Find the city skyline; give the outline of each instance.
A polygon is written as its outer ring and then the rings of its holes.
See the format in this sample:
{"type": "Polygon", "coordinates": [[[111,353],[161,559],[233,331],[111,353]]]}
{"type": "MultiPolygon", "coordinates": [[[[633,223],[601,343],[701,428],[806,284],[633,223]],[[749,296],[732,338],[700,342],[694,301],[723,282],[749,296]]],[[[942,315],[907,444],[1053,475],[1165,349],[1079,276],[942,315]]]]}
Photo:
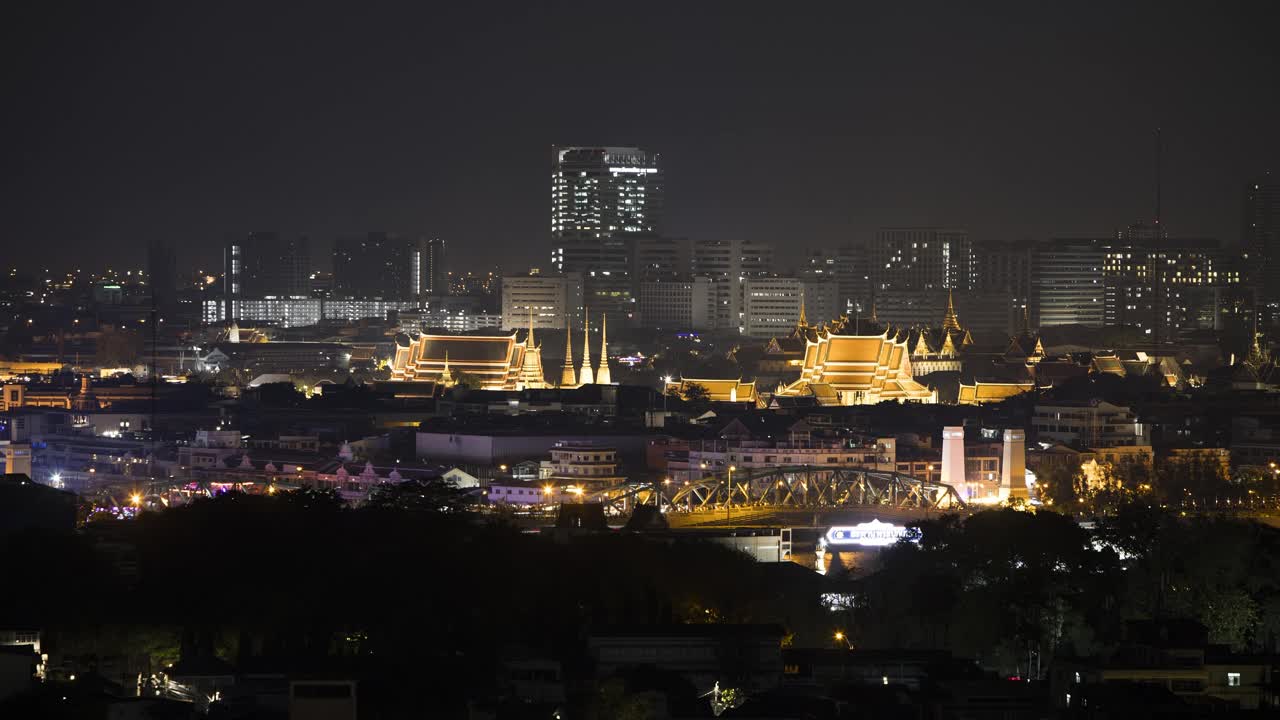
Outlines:
{"type": "Polygon", "coordinates": [[[704,9],[629,17],[618,10],[528,9],[483,22],[456,8],[445,33],[414,15],[340,14],[321,8],[299,16],[268,7],[248,23],[233,9],[196,18],[177,8],[135,13],[90,9],[64,21],[36,7],[10,25],[11,94],[26,111],[5,117],[7,137],[22,140],[4,174],[3,209],[15,263],[36,264],[34,249],[58,241],[87,266],[111,259],[140,266],[148,242],[167,239],[178,247],[178,267],[217,267],[219,248],[257,228],[313,238],[315,263],[337,238],[376,230],[444,238],[460,268],[490,263],[496,249],[509,269],[546,263],[546,159],[552,145],[568,143],[639,146],[661,155],[667,178],[665,234],[696,239],[770,242],[785,247],[829,247],[870,239],[881,226],[963,226],[975,240],[1039,241],[1058,234],[1106,233],[1152,217],[1154,202],[1154,128],[1164,128],[1164,219],[1173,234],[1239,243],[1242,188],[1276,162],[1276,96],[1266,89],[1276,58],[1245,6],[1204,12],[1146,5],[1073,14],[1013,6],[983,18],[946,6],[915,14],[882,8],[848,16],[783,18],[776,25],[746,11],[726,16],[704,9]],[[548,91],[581,54],[594,60],[582,69],[589,88],[644,77],[624,104],[583,114],[548,91]],[[585,29],[622,18],[663,52],[646,64],[606,52],[613,40],[585,29]],[[96,67],[81,73],[72,44],[95,50],[96,67]],[[555,51],[533,48],[532,38],[560,37],[555,51]],[[346,44],[366,50],[355,54],[318,51],[346,44]],[[220,43],[235,26],[236,52],[220,43]]]}

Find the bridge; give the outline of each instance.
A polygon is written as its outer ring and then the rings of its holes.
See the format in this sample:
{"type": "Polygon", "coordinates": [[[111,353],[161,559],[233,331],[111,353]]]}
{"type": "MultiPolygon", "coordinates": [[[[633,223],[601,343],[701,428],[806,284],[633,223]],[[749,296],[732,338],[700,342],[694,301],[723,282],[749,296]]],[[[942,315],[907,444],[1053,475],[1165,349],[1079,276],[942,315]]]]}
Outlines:
{"type": "Polygon", "coordinates": [[[844,515],[852,512],[873,510],[877,513],[914,517],[930,513],[964,510],[965,503],[950,485],[926,481],[900,473],[857,468],[818,466],[784,466],[731,472],[679,484],[626,483],[584,495],[583,501],[604,504],[608,514],[628,514],[636,505],[657,505],[664,508],[673,524],[771,524],[773,519],[794,516],[844,515]]]}

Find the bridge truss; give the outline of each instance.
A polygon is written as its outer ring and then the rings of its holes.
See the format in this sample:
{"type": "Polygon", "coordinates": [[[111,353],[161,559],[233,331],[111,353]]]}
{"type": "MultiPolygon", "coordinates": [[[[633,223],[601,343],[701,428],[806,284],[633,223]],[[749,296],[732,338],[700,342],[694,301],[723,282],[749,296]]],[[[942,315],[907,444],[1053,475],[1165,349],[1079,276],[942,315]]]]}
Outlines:
{"type": "MultiPolygon", "coordinates": [[[[904,509],[958,510],[966,505],[951,485],[925,481],[900,473],[853,468],[818,466],[790,466],[738,471],[670,485],[661,485],[661,504],[672,512],[697,512],[724,508],[821,509],[884,507],[904,509]]],[[[617,512],[625,512],[635,505],[654,504],[657,490],[653,484],[627,483],[591,493],[583,499],[587,502],[598,502],[617,512]]]]}

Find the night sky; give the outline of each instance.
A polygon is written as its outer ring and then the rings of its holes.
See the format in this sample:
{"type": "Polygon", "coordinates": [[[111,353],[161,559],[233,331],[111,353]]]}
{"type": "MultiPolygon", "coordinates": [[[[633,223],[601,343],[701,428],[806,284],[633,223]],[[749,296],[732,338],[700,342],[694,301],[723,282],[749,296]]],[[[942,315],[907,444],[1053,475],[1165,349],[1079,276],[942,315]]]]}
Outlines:
{"type": "Polygon", "coordinates": [[[179,245],[181,266],[213,265],[224,240],[258,228],[310,235],[324,248],[337,235],[384,229],[446,238],[456,267],[502,261],[509,270],[546,258],[550,149],[553,144],[634,144],[662,153],[667,175],[668,233],[696,238],[749,237],[791,247],[830,246],[868,237],[881,225],[923,223],[969,226],[975,238],[1042,239],[1055,232],[1103,232],[1153,214],[1153,128],[1163,126],[1166,147],[1165,220],[1172,233],[1238,240],[1242,184],[1261,169],[1280,166],[1280,45],[1267,4],[1099,3],[1008,3],[973,12],[974,3],[713,4],[709,3],[420,3],[399,7],[378,3],[71,3],[6,3],[0,25],[4,101],[0,201],[5,265],[140,264],[146,240],[167,237],[179,245]]]}

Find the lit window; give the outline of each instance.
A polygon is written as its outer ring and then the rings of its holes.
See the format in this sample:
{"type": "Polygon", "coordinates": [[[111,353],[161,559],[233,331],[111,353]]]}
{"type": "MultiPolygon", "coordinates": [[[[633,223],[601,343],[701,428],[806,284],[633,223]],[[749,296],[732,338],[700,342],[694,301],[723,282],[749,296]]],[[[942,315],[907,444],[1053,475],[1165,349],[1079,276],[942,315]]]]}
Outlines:
{"type": "Polygon", "coordinates": [[[1228,687],[1241,687],[1241,673],[1237,672],[1227,672],[1227,683],[1228,687]]]}

